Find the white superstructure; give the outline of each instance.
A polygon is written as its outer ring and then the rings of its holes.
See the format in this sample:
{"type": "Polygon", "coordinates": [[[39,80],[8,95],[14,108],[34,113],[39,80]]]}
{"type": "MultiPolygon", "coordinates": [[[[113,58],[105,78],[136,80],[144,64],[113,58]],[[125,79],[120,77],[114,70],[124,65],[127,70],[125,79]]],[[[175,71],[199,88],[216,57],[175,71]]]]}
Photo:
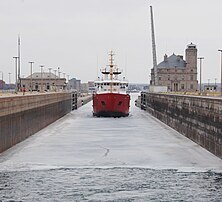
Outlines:
{"type": "Polygon", "coordinates": [[[128,88],[128,81],[127,81],[124,76],[123,79],[119,79],[119,75],[122,73],[120,69],[115,65],[113,64],[114,60],[113,58],[114,54],[111,50],[110,54],[110,63],[106,68],[102,69],[101,70],[102,76],[103,74],[102,78],[98,77],[98,80],[95,81],[96,92],[99,93],[105,93],[109,92],[114,93],[126,93],[126,92],[128,88]]]}

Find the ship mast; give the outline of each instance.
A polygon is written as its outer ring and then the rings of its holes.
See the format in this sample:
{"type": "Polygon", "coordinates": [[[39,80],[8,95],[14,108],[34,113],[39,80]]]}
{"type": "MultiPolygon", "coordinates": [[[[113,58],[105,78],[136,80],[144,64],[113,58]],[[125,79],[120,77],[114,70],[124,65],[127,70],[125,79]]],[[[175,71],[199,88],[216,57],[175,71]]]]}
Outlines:
{"type": "Polygon", "coordinates": [[[114,67],[113,61],[114,59],[113,58],[114,54],[112,50],[109,55],[110,55],[110,65],[109,63],[110,71],[110,81],[111,79],[110,87],[110,91],[112,94],[112,89],[113,81],[112,83],[113,79],[113,65],[114,67]]]}
{"type": "Polygon", "coordinates": [[[153,13],[152,6],[150,6],[151,20],[151,25],[152,41],[152,45],[153,61],[154,77],[154,85],[158,85],[157,72],[157,63],[156,50],[155,37],[154,28],[154,24],[153,13]]]}

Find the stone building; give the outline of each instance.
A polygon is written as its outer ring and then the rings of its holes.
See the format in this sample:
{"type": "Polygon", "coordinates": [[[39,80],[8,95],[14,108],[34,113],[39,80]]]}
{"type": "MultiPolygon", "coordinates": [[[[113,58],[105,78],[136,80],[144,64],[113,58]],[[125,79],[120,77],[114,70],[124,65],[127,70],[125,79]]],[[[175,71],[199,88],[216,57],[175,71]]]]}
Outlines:
{"type": "Polygon", "coordinates": [[[42,73],[37,72],[25,78],[21,78],[21,86],[24,87],[25,87],[26,91],[60,91],[65,89],[66,87],[66,79],[64,78],[60,78],[54,74],[52,73],[48,73],[44,72],[42,73]]]}
{"type": "MultiPolygon", "coordinates": [[[[184,61],[183,57],[184,56],[172,54],[169,58],[166,54],[163,61],[157,65],[157,72],[158,86],[167,86],[168,91],[194,92],[198,90],[197,71],[197,50],[196,45],[191,43],[187,47],[185,52],[186,58],[184,61]]],[[[154,69],[151,69],[151,82],[150,80],[151,85],[154,84],[154,69]]]]}
{"type": "Polygon", "coordinates": [[[89,87],[88,83],[81,83],[81,93],[88,93],[89,91],[89,87]]]}
{"type": "Polygon", "coordinates": [[[0,89],[4,89],[5,85],[5,81],[4,80],[0,80],[0,89]]]}
{"type": "Polygon", "coordinates": [[[68,85],[67,86],[68,90],[76,90],[78,94],[81,92],[81,80],[75,79],[77,78],[73,78],[68,81],[68,85]]]}

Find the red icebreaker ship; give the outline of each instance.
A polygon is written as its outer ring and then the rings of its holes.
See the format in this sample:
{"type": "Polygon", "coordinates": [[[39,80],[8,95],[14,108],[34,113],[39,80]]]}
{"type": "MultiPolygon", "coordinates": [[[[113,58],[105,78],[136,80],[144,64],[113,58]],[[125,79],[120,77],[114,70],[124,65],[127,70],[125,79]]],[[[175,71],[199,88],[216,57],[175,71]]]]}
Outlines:
{"type": "Polygon", "coordinates": [[[102,75],[104,76],[96,81],[95,80],[96,93],[93,94],[93,115],[98,117],[102,116],[103,117],[121,117],[128,116],[129,114],[130,100],[130,96],[126,92],[128,87],[128,83],[124,78],[121,80],[118,78],[121,73],[121,72],[114,63],[113,55],[114,56],[112,50],[109,55],[110,55],[110,64],[105,68],[101,70],[102,75]]]}

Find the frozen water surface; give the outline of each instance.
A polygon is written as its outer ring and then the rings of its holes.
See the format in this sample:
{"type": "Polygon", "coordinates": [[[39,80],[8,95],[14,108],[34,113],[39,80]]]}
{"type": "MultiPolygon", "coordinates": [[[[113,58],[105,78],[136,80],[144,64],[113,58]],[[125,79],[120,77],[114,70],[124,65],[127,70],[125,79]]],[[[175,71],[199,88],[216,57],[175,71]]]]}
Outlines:
{"type": "Polygon", "coordinates": [[[222,160],[216,157],[207,151],[154,118],[146,112],[134,107],[135,94],[132,99],[130,116],[125,118],[97,118],[92,116],[92,102],[67,115],[31,137],[0,155],[0,201],[222,201],[222,160]]]}

